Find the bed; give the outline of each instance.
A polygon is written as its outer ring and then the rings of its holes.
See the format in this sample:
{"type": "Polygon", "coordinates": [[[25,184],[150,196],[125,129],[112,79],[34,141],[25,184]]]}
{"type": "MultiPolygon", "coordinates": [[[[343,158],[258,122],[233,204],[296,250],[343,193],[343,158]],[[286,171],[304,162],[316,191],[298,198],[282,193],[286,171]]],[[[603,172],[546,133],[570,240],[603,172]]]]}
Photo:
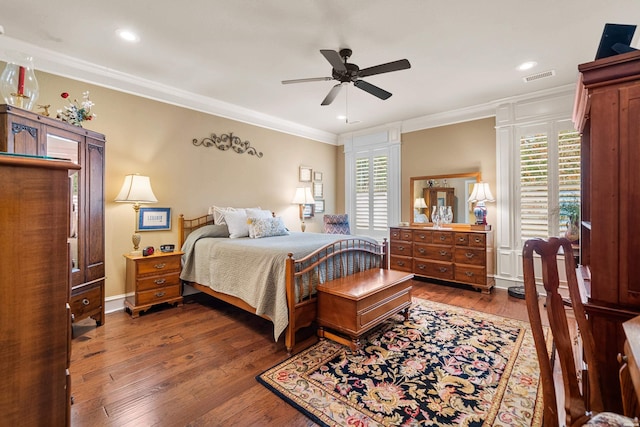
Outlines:
{"type": "Polygon", "coordinates": [[[214,223],[214,215],[206,215],[192,219],[185,219],[181,214],[178,221],[180,244],[184,252],[181,280],[196,289],[245,310],[270,320],[274,326],[274,337],[276,341],[284,332],[286,349],[290,353],[296,352],[296,332],[311,325],[316,319],[316,302],[315,287],[324,282],[373,268],[387,268],[387,241],[380,243],[370,238],[354,236],[296,232],[265,238],[230,238],[222,225],[214,223]]]}

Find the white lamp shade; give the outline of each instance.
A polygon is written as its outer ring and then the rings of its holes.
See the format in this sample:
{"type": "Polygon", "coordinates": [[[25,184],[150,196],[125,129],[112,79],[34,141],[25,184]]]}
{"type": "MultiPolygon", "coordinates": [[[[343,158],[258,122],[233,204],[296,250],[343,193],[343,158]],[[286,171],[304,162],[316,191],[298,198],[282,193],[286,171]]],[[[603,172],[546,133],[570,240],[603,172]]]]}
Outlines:
{"type": "Polygon", "coordinates": [[[121,189],[115,200],[117,202],[142,203],[156,203],[157,199],[152,190],[149,177],[135,174],[125,175],[125,180],[121,189]]]}
{"type": "Polygon", "coordinates": [[[494,202],[495,200],[492,194],[488,183],[484,182],[478,182],[480,183],[475,183],[468,201],[471,202],[494,202]]]}
{"type": "Polygon", "coordinates": [[[427,206],[424,198],[416,198],[414,204],[414,208],[426,208],[427,206]]]}
{"type": "Polygon", "coordinates": [[[311,204],[315,203],[313,196],[309,187],[297,187],[295,195],[292,201],[292,204],[311,204]]]}

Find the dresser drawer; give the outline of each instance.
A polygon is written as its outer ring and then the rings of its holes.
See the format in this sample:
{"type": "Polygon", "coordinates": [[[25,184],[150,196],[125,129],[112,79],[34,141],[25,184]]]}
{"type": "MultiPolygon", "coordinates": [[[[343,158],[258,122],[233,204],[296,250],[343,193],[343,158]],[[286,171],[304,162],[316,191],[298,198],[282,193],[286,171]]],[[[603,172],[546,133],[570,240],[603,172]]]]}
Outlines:
{"type": "Polygon", "coordinates": [[[455,280],[459,282],[482,285],[486,283],[487,276],[486,275],[486,269],[483,267],[477,267],[466,265],[462,265],[456,264],[455,269],[455,280]]]}
{"type": "Polygon", "coordinates": [[[414,246],[413,253],[414,258],[427,258],[431,260],[440,261],[444,261],[449,262],[453,261],[453,252],[452,247],[448,246],[440,245],[425,245],[416,243],[414,246]]]}
{"type": "Polygon", "coordinates": [[[412,270],[412,257],[405,257],[401,256],[391,255],[390,258],[390,269],[398,270],[402,271],[411,272],[412,270]]]}
{"type": "Polygon", "coordinates": [[[167,286],[162,288],[151,290],[139,292],[136,293],[137,299],[137,305],[154,304],[162,302],[166,300],[180,296],[180,285],[175,285],[173,286],[167,286]]]}
{"type": "Polygon", "coordinates": [[[409,242],[396,242],[392,241],[389,246],[391,255],[412,256],[412,249],[413,245],[409,242]]]}
{"type": "Polygon", "coordinates": [[[485,248],[486,244],[486,236],[485,234],[477,233],[470,233],[469,236],[469,246],[483,248],[485,248]]]}
{"type": "Polygon", "coordinates": [[[453,232],[441,231],[433,231],[432,234],[432,242],[435,244],[453,244],[454,240],[454,236],[453,232]]]}
{"type": "Polygon", "coordinates": [[[412,239],[413,234],[412,230],[407,230],[395,228],[390,229],[390,237],[392,241],[394,240],[411,241],[412,239]]]}
{"type": "Polygon", "coordinates": [[[452,263],[441,263],[414,259],[414,268],[413,272],[418,275],[420,275],[437,278],[445,280],[453,280],[454,276],[454,269],[452,263]]]}
{"type": "Polygon", "coordinates": [[[422,231],[414,231],[413,235],[413,239],[415,242],[430,243],[431,243],[433,238],[432,231],[424,231],[420,230],[422,231]]]}
{"type": "Polygon", "coordinates": [[[180,270],[180,257],[176,256],[169,257],[156,257],[139,260],[136,262],[138,275],[153,274],[161,274],[165,272],[180,270]]]}
{"type": "Polygon", "coordinates": [[[486,266],[486,252],[484,249],[462,248],[455,248],[455,252],[454,261],[458,264],[463,264],[481,266],[486,266]]]}
{"type": "Polygon", "coordinates": [[[74,321],[80,320],[90,315],[100,312],[103,304],[102,297],[102,288],[100,284],[96,286],[91,285],[80,287],[73,291],[70,301],[71,311],[74,321]]]}
{"type": "Polygon", "coordinates": [[[179,277],[180,273],[178,272],[174,272],[172,273],[166,274],[158,276],[154,276],[146,277],[142,278],[137,281],[137,290],[142,291],[161,288],[162,287],[173,285],[179,285],[180,281],[179,277]]]}

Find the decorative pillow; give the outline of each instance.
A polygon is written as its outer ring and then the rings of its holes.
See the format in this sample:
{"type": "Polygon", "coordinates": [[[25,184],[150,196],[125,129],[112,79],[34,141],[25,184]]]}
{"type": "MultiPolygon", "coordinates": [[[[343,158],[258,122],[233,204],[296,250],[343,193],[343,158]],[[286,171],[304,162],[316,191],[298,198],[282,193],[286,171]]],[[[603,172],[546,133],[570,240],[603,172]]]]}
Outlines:
{"type": "MultiPolygon", "coordinates": [[[[214,224],[222,225],[226,224],[226,221],[224,215],[226,212],[237,211],[245,211],[246,208],[222,207],[216,206],[210,206],[209,209],[208,214],[214,216],[214,224]]],[[[255,209],[260,210],[260,206],[255,208],[248,208],[251,209],[255,209]]]]}
{"type": "MultiPolygon", "coordinates": [[[[273,217],[272,212],[268,210],[264,210],[257,208],[246,208],[246,212],[249,223],[249,225],[252,219],[267,219],[273,217]]],[[[255,237],[252,232],[252,228],[249,226],[249,237],[253,238],[255,237]]]]}
{"type": "Polygon", "coordinates": [[[267,218],[249,218],[249,228],[251,237],[256,238],[270,237],[275,236],[288,235],[289,233],[280,217],[271,217],[267,218]]]}
{"type": "Polygon", "coordinates": [[[228,227],[229,231],[229,237],[232,238],[249,237],[249,227],[247,214],[245,209],[241,209],[235,210],[226,210],[223,215],[225,223],[228,227]]]}

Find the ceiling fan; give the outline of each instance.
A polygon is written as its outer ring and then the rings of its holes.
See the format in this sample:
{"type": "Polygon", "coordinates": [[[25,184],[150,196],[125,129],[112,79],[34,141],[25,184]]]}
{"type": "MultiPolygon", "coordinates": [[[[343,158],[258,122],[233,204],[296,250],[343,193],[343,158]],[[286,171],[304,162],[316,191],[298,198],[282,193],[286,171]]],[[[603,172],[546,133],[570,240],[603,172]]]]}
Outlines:
{"type": "Polygon", "coordinates": [[[361,79],[361,78],[410,68],[411,66],[408,60],[404,59],[362,69],[355,64],[346,62],[352,54],[352,50],[345,48],[337,52],[333,50],[320,50],[321,53],[333,67],[331,77],[324,77],[284,80],[281,84],[287,84],[318,81],[325,81],[336,80],[340,82],[333,87],[322,102],[321,105],[330,105],[340,91],[342,85],[351,82],[357,87],[383,100],[385,100],[392,96],[391,93],[361,79]]]}

